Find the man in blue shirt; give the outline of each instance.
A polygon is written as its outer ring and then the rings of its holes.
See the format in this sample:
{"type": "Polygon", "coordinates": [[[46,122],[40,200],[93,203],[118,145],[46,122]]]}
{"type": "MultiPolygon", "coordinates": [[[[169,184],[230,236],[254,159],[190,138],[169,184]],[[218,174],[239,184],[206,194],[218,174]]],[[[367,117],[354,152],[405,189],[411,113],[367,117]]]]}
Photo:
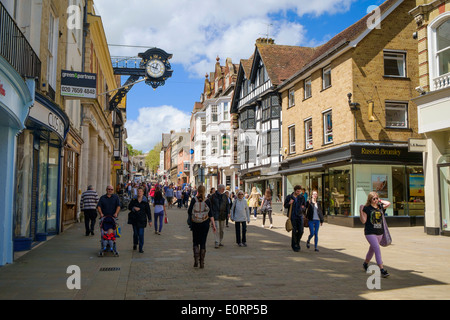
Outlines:
{"type": "Polygon", "coordinates": [[[291,243],[292,249],[296,252],[300,251],[300,241],[304,231],[304,212],[306,204],[305,199],[302,195],[302,187],[298,185],[294,187],[294,192],[290,195],[287,196],[284,203],[284,207],[288,209],[292,206],[291,218],[292,226],[293,226],[291,243]]]}
{"type": "Polygon", "coordinates": [[[120,208],[120,202],[119,197],[115,194],[114,193],[114,189],[112,186],[108,186],[106,190],[107,192],[105,195],[101,196],[97,206],[100,216],[100,218],[103,218],[103,216],[112,216],[117,219],[120,208]]]}

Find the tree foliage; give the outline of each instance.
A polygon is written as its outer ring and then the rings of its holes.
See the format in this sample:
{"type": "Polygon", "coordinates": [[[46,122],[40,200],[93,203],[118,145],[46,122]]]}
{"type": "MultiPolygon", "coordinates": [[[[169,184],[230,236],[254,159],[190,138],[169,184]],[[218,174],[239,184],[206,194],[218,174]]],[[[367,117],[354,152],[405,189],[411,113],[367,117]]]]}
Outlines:
{"type": "Polygon", "coordinates": [[[162,142],[160,142],[147,154],[146,159],[146,164],[150,171],[154,173],[156,173],[158,168],[160,164],[160,153],[162,149],[162,142]]]}

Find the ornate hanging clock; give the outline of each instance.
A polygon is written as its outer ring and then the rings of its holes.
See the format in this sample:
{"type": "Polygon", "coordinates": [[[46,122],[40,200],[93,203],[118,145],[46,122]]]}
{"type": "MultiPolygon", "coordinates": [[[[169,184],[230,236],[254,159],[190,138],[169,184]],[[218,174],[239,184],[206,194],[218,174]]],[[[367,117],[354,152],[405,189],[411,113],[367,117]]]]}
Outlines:
{"type": "Polygon", "coordinates": [[[141,65],[145,68],[147,77],[146,84],[151,85],[155,89],[160,86],[164,85],[166,80],[172,76],[173,71],[169,62],[173,55],[167,53],[163,50],[158,48],[153,48],[144,53],[138,55],[142,58],[141,65]]]}

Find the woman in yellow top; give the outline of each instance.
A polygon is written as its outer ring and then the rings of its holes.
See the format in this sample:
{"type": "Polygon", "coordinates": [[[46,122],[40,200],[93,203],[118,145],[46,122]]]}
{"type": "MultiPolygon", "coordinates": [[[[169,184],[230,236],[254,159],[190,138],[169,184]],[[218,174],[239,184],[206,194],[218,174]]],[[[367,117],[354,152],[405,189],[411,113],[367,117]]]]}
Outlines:
{"type": "Polygon", "coordinates": [[[258,192],[255,186],[254,188],[253,186],[251,194],[249,195],[248,202],[248,206],[251,213],[252,207],[254,211],[254,218],[256,221],[257,217],[257,209],[259,206],[261,196],[258,192]]]}

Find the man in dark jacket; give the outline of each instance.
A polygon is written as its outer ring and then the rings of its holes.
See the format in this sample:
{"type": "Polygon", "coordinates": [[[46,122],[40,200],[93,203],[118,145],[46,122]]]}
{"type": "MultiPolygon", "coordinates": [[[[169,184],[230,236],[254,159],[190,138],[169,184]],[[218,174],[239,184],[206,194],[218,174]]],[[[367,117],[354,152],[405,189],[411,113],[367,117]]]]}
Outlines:
{"type": "Polygon", "coordinates": [[[222,242],[224,233],[225,222],[230,213],[230,206],[227,195],[224,192],[226,187],[222,184],[219,185],[217,190],[210,198],[212,215],[213,215],[216,227],[215,238],[215,248],[219,248],[219,246],[223,246],[222,242]]]}
{"type": "Polygon", "coordinates": [[[288,216],[290,207],[292,206],[291,218],[292,226],[293,226],[291,243],[292,249],[296,252],[300,251],[300,241],[304,231],[304,220],[303,213],[305,209],[306,203],[304,198],[301,193],[303,189],[298,185],[294,187],[294,192],[290,195],[287,196],[284,202],[284,207],[288,209],[288,216]]]}
{"type": "Polygon", "coordinates": [[[145,191],[143,187],[138,187],[138,196],[132,199],[128,207],[130,211],[128,218],[128,224],[131,224],[133,228],[133,250],[136,250],[138,244],[139,246],[139,252],[143,254],[144,236],[144,230],[148,222],[150,227],[152,223],[151,211],[150,206],[148,200],[144,195],[145,191]]]}

